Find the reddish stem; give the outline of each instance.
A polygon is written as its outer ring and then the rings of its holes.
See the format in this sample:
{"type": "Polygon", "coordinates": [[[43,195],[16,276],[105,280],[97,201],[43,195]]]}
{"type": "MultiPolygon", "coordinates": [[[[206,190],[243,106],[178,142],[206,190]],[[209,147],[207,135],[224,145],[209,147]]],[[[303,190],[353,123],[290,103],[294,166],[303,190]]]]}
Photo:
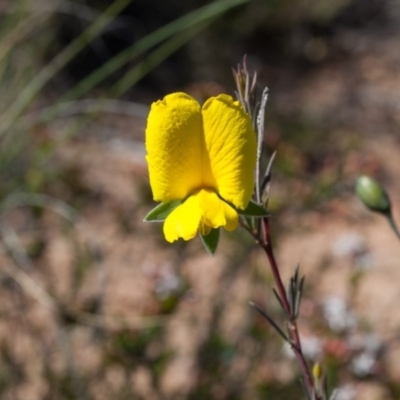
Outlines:
{"type": "MultiPolygon", "coordinates": [[[[311,399],[313,393],[315,393],[313,380],[309,369],[303,354],[302,352],[301,343],[296,320],[293,317],[291,308],[284,285],[283,284],[273,251],[271,241],[271,236],[270,231],[269,220],[267,217],[262,219],[262,227],[264,240],[260,240],[259,244],[264,250],[268,258],[277,288],[277,291],[281,300],[285,311],[289,319],[289,333],[292,343],[292,347],[299,363],[304,377],[309,396],[311,399]]],[[[321,400],[320,397],[313,397],[317,400],[321,400]]]]}

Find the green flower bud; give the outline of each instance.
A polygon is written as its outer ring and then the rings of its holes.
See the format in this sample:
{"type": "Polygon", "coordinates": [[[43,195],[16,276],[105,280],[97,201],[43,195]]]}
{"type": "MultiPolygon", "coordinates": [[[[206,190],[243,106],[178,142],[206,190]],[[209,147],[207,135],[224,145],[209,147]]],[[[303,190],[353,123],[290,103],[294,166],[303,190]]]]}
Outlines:
{"type": "Polygon", "coordinates": [[[355,187],[356,193],[359,198],[369,209],[373,211],[380,212],[387,215],[390,214],[390,200],[387,194],[380,184],[375,180],[367,176],[361,176],[357,179],[355,187]]]}

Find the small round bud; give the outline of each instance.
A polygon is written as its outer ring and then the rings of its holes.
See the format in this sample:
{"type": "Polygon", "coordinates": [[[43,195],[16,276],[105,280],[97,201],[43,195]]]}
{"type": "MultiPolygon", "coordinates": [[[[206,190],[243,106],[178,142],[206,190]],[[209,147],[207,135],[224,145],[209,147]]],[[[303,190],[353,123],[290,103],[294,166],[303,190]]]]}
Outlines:
{"type": "Polygon", "coordinates": [[[357,179],[355,187],[356,193],[359,198],[370,210],[383,213],[384,214],[390,214],[390,200],[387,194],[380,184],[375,180],[367,176],[361,176],[357,179]]]}

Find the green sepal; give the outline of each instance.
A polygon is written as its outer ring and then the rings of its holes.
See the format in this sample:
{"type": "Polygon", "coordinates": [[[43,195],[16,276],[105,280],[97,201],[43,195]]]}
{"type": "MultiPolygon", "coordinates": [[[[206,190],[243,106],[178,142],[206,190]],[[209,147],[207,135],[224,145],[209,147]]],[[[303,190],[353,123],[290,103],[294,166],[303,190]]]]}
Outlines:
{"type": "Polygon", "coordinates": [[[269,215],[269,214],[265,208],[251,200],[250,200],[247,206],[244,210],[237,209],[237,212],[241,215],[249,216],[254,217],[265,217],[269,215]]]}
{"type": "Polygon", "coordinates": [[[257,220],[253,217],[248,216],[244,215],[241,218],[244,225],[246,227],[252,231],[254,230],[257,225],[259,220],[257,220]]]}
{"type": "Polygon", "coordinates": [[[164,221],[173,210],[179,206],[182,202],[181,200],[174,200],[164,203],[162,203],[157,206],[148,213],[144,219],[144,222],[160,222],[164,221]]]}
{"type": "Polygon", "coordinates": [[[202,242],[205,248],[210,255],[214,255],[215,252],[217,248],[219,242],[220,232],[220,228],[214,229],[215,228],[211,229],[210,233],[206,235],[200,235],[202,240],[202,242]]]}

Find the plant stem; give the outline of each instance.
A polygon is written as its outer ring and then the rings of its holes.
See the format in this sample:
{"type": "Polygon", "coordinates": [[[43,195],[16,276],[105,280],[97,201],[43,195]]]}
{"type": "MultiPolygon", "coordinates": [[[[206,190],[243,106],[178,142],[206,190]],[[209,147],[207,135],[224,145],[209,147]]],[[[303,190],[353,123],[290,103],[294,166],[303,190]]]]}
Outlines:
{"type": "Polygon", "coordinates": [[[271,237],[269,224],[269,220],[267,217],[262,219],[262,227],[264,238],[264,240],[260,241],[260,245],[264,250],[268,258],[274,278],[276,284],[278,289],[278,292],[280,296],[286,313],[289,318],[291,317],[291,310],[290,305],[288,301],[286,293],[280,274],[274,255],[271,243],[271,237]]]}
{"type": "Polygon", "coordinates": [[[291,341],[290,343],[298,361],[303,375],[309,399],[321,400],[314,389],[314,383],[308,366],[302,351],[301,342],[296,320],[293,315],[287,295],[273,251],[271,240],[269,221],[268,217],[262,218],[262,225],[263,239],[259,238],[259,243],[265,252],[268,258],[276,285],[277,285],[277,291],[280,297],[283,306],[288,318],[288,330],[291,341]]]}
{"type": "Polygon", "coordinates": [[[400,238],[400,233],[398,228],[390,212],[388,215],[385,215],[390,226],[396,235],[399,240],[400,238]]]}

